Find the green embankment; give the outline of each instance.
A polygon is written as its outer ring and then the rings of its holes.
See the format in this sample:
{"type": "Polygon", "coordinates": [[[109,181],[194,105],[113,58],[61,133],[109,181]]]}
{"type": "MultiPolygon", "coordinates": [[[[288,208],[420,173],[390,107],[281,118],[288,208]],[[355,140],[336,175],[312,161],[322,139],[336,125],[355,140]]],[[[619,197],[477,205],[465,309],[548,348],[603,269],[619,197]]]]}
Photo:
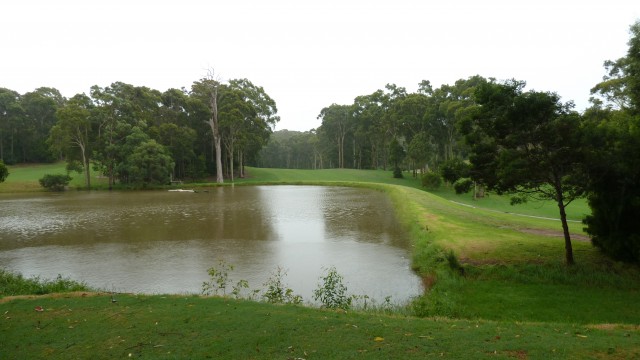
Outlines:
{"type": "MultiPolygon", "coordinates": [[[[303,358],[422,358],[429,355],[468,358],[495,356],[502,358],[640,358],[640,274],[639,267],[610,261],[591,246],[579,222],[571,222],[577,266],[567,267],[563,264],[564,244],[560,234],[560,223],[555,218],[553,203],[533,203],[510,207],[507,199],[494,195],[475,201],[468,195],[456,195],[448,188],[430,194],[420,189],[419,182],[408,175],[405,179],[392,179],[391,172],[344,170],[291,170],[250,168],[247,179],[236,180],[237,184],[324,184],[368,187],[387,192],[396,206],[398,218],[405,224],[413,239],[413,264],[428,288],[424,296],[409,305],[410,312],[427,318],[409,316],[335,312],[291,306],[278,306],[226,299],[121,295],[118,303],[111,304],[108,296],[41,298],[12,301],[0,304],[0,309],[6,318],[2,320],[0,347],[11,359],[24,352],[35,357],[81,358],[90,353],[105,358],[133,355],[148,358],[303,358]],[[34,312],[34,306],[44,306],[45,312],[34,312]]],[[[569,219],[578,220],[589,210],[583,200],[570,205],[569,219]]],[[[10,167],[10,179],[19,169],[10,167]]]]}

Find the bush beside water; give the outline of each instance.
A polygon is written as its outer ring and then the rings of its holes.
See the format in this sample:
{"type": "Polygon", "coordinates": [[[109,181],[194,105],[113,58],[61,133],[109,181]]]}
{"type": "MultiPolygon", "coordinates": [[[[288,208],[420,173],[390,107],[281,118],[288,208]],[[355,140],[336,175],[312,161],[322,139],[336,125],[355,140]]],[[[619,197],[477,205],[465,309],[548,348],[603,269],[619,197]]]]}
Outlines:
{"type": "Polygon", "coordinates": [[[59,275],[53,280],[43,279],[39,277],[26,278],[20,274],[15,274],[0,268],[0,297],[22,295],[40,295],[52,293],[83,291],[88,291],[92,290],[86,284],[65,278],[59,275]]]}

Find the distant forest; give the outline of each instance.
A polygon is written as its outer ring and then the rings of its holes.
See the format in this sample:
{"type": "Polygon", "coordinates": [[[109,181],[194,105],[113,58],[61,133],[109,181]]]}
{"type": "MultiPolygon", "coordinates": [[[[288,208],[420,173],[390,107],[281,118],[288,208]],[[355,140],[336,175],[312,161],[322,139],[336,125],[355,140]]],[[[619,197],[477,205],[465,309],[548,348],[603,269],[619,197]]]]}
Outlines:
{"type": "Polygon", "coordinates": [[[255,163],[260,150],[267,142],[275,124],[279,120],[275,103],[261,87],[253,84],[247,79],[232,80],[224,84],[212,79],[205,78],[193,83],[191,89],[170,89],[164,92],[117,82],[105,87],[93,86],[89,95],[78,94],[69,99],[63,97],[57,89],[44,87],[25,94],[0,87],[0,159],[7,164],[52,162],[66,159],[69,170],[84,172],[88,183],[90,168],[110,178],[111,183],[168,182],[169,178],[180,179],[200,179],[214,175],[218,172],[231,176],[235,173],[242,175],[242,166],[246,161],[255,163]],[[143,162],[158,164],[162,169],[151,178],[139,179],[134,176],[143,162]],[[212,99],[215,99],[215,114],[219,120],[215,128],[220,144],[221,168],[217,170],[214,128],[211,123],[213,116],[212,99]],[[240,165],[235,171],[234,164],[240,165]]]}

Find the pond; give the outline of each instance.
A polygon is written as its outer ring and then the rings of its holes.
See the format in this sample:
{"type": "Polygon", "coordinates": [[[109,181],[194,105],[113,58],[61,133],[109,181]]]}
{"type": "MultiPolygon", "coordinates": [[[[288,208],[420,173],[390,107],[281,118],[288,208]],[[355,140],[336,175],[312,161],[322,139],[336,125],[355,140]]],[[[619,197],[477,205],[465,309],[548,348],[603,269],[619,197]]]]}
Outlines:
{"type": "Polygon", "coordinates": [[[334,266],[344,278],[349,294],[367,295],[379,302],[390,296],[393,303],[403,303],[422,292],[420,278],[410,269],[410,243],[395,218],[391,202],[384,193],[367,189],[313,186],[239,186],[214,188],[207,191],[189,192],[152,191],[138,192],[78,192],[1,195],[0,200],[0,267],[30,277],[54,278],[59,274],[106,291],[156,294],[175,293],[200,293],[203,281],[208,281],[207,269],[222,261],[235,267],[228,275],[232,281],[247,280],[251,289],[265,289],[264,284],[279,267],[286,271],[285,284],[310,303],[313,292],[328,267],[334,266]]]}

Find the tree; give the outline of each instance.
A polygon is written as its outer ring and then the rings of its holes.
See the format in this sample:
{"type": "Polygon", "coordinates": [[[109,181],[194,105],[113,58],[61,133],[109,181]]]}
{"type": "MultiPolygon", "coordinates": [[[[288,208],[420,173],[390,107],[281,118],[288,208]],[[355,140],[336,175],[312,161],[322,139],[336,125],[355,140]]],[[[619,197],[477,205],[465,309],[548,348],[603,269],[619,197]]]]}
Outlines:
{"type": "Polygon", "coordinates": [[[237,143],[242,136],[245,129],[245,119],[253,117],[253,109],[249,104],[245,102],[244,95],[242,91],[224,86],[222,90],[224,94],[219,105],[219,115],[221,115],[220,127],[223,142],[227,151],[228,159],[228,176],[232,183],[234,180],[234,157],[237,143]]]}
{"type": "MultiPolygon", "coordinates": [[[[408,146],[407,154],[419,168],[421,171],[423,173],[427,171],[427,166],[434,156],[435,151],[435,147],[431,138],[426,132],[423,131],[416,134],[411,140],[408,146]]],[[[414,178],[417,174],[414,170],[414,178]]]]}
{"type": "Polygon", "coordinates": [[[93,106],[90,98],[83,94],[79,94],[70,99],[65,106],[59,108],[56,112],[57,123],[51,128],[48,141],[51,148],[64,153],[68,163],[75,161],[78,154],[81,161],[87,189],[90,189],[91,184],[90,167],[90,144],[92,133],[91,110],[93,106]]]}
{"type": "Polygon", "coordinates": [[[606,61],[605,65],[608,75],[592,89],[592,93],[602,96],[606,102],[606,108],[600,99],[592,99],[594,106],[584,113],[589,125],[585,127],[586,141],[589,145],[587,168],[588,178],[588,201],[592,212],[584,221],[587,226],[586,230],[591,236],[594,245],[613,258],[631,262],[640,262],[640,229],[637,224],[640,213],[640,139],[640,20],[630,27],[631,37],[627,55],[615,61],[606,61]]]}
{"type": "Polygon", "coordinates": [[[170,179],[170,175],[174,167],[174,163],[164,146],[151,139],[144,142],[137,146],[127,160],[129,181],[137,186],[146,187],[153,184],[167,184],[170,179]]]}
{"type": "Polygon", "coordinates": [[[63,191],[72,179],[68,174],[45,174],[42,178],[38,180],[41,186],[51,191],[63,191]]]}
{"type": "Polygon", "coordinates": [[[21,98],[21,104],[24,111],[24,116],[20,124],[17,128],[17,136],[22,153],[21,162],[52,162],[54,159],[44,140],[46,139],[51,128],[56,122],[55,114],[58,108],[64,105],[66,100],[62,96],[57,89],[42,87],[25,94],[21,98]]]}
{"type": "Polygon", "coordinates": [[[390,161],[394,164],[394,178],[402,178],[402,173],[399,164],[404,158],[406,154],[404,148],[396,138],[391,140],[389,147],[389,157],[390,161]]]}
{"type": "Polygon", "coordinates": [[[4,88],[0,88],[0,160],[4,161],[10,164],[15,163],[17,160],[16,155],[14,151],[15,147],[16,137],[18,127],[24,115],[24,110],[21,104],[21,98],[20,94],[12,90],[4,88]],[[8,145],[8,151],[4,150],[8,145]]]}
{"type": "MultiPolygon", "coordinates": [[[[640,262],[640,230],[637,223],[640,218],[640,151],[640,116],[633,116],[627,111],[607,110],[604,119],[591,118],[585,141],[591,145],[587,164],[589,177],[587,199],[592,213],[585,218],[586,230],[591,237],[592,243],[606,254],[616,259],[631,262],[640,262]]],[[[594,116],[592,108],[584,115],[594,116]]]]}
{"type": "Polygon", "coordinates": [[[211,129],[215,150],[216,172],[216,183],[224,183],[222,159],[222,145],[221,147],[222,136],[220,130],[220,123],[218,109],[220,83],[219,79],[215,77],[214,70],[210,69],[206,77],[200,81],[201,90],[206,97],[207,102],[210,112],[210,116],[207,122],[211,129]]]}
{"type": "Polygon", "coordinates": [[[620,110],[624,110],[631,111],[635,114],[640,113],[640,20],[637,20],[630,28],[631,37],[628,43],[629,47],[627,55],[614,61],[608,60],[604,62],[604,66],[607,72],[602,81],[591,89],[591,93],[598,95],[605,99],[610,105],[620,110]]]}
{"type": "MultiPolygon", "coordinates": [[[[266,143],[280,117],[277,114],[277,107],[275,102],[266,92],[263,87],[255,85],[247,79],[235,79],[229,81],[229,88],[240,92],[244,105],[238,104],[238,108],[243,116],[241,128],[234,145],[237,151],[237,157],[239,164],[240,176],[244,177],[244,160],[246,152],[252,152],[248,155],[257,156],[258,152],[266,143]]],[[[233,161],[233,150],[230,157],[233,161]]]]}
{"type": "Polygon", "coordinates": [[[463,123],[461,128],[471,149],[470,160],[472,166],[471,175],[473,179],[498,192],[516,194],[515,203],[531,198],[555,201],[558,207],[564,236],[566,265],[575,264],[565,208],[575,199],[584,194],[584,184],[580,178],[581,154],[579,132],[581,121],[580,115],[572,110],[573,103],[562,104],[557,94],[545,92],[523,92],[524,83],[512,80],[501,84],[493,82],[482,84],[476,89],[475,96],[478,105],[473,116],[463,123]]]}
{"type": "Polygon", "coordinates": [[[345,168],[345,139],[350,129],[352,116],[351,111],[351,106],[347,105],[342,105],[332,104],[331,106],[323,108],[317,118],[322,119],[322,123],[321,127],[326,134],[335,141],[337,152],[338,168],[345,168]]]}
{"type": "Polygon", "coordinates": [[[0,183],[4,182],[9,175],[9,173],[8,169],[2,160],[0,160],[0,183]]]}
{"type": "Polygon", "coordinates": [[[459,178],[465,178],[469,176],[469,165],[461,159],[456,158],[443,162],[440,166],[440,172],[444,180],[451,184],[455,183],[459,178]]]}

